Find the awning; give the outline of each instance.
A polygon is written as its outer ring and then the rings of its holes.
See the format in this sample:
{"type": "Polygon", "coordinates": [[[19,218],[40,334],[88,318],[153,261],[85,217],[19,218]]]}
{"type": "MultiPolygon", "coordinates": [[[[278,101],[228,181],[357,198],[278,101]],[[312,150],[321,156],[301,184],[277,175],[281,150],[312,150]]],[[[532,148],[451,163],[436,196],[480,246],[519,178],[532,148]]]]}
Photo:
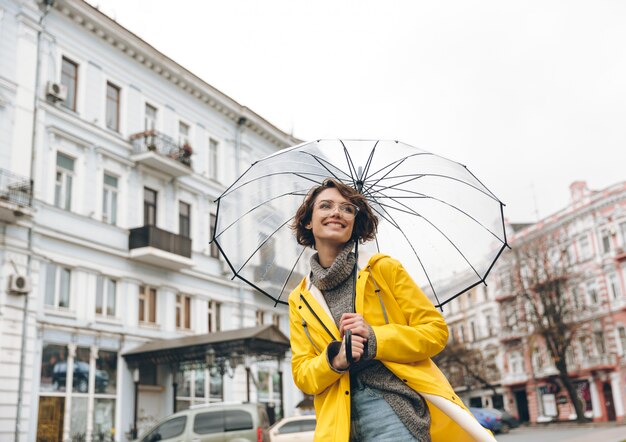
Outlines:
{"type": "Polygon", "coordinates": [[[282,359],[290,346],[288,338],[274,325],[263,325],[256,327],[210,333],[180,338],[157,340],[146,343],[122,355],[130,365],[136,365],[140,363],[171,364],[180,366],[197,365],[203,365],[208,351],[212,348],[217,358],[226,358],[234,354],[252,357],[257,360],[282,359]]]}

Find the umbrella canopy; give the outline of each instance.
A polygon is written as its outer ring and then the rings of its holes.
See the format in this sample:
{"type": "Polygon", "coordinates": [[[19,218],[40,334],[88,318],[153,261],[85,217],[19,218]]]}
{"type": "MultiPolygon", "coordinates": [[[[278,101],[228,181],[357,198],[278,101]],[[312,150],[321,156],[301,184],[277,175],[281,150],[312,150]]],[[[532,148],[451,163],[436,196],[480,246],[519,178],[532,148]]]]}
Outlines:
{"type": "Polygon", "coordinates": [[[385,253],[399,260],[437,307],[441,307],[459,294],[484,281],[495,261],[507,245],[503,217],[503,203],[476,178],[464,165],[398,141],[372,140],[320,140],[306,143],[278,152],[255,163],[220,196],[213,239],[236,277],[244,281],[278,303],[285,303],[286,296],[308,270],[308,261],[314,250],[298,245],[290,227],[297,209],[311,188],[322,183],[327,178],[333,178],[356,189],[365,196],[379,220],[377,239],[360,247],[360,253],[385,253]]]}

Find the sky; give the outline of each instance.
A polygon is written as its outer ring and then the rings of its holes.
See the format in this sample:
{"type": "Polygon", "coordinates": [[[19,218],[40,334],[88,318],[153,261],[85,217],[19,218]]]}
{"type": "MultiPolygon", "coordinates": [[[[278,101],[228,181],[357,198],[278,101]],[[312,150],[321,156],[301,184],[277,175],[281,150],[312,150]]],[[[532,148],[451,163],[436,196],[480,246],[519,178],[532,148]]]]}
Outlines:
{"type": "Polygon", "coordinates": [[[626,2],[619,0],[556,0],[526,1],[492,0],[409,1],[391,0],[222,0],[88,0],[93,5],[217,89],[256,112],[281,129],[303,140],[326,138],[397,139],[465,164],[506,205],[505,216],[512,222],[532,222],[556,212],[569,204],[569,185],[576,180],[586,181],[592,190],[598,190],[626,179],[626,2]]]}

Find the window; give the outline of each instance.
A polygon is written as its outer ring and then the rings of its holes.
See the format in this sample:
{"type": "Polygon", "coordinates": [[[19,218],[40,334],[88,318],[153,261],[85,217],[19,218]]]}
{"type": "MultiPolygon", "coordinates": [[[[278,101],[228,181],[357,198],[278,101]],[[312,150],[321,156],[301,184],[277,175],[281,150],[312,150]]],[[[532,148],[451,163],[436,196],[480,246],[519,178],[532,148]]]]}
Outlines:
{"type": "Polygon", "coordinates": [[[208,434],[221,433],[224,431],[223,418],[223,411],[218,411],[214,412],[199,413],[195,416],[193,429],[194,433],[199,434],[208,434]]]}
{"type": "Polygon", "coordinates": [[[57,153],[56,162],[55,198],[54,205],[57,207],[67,210],[71,210],[72,190],[74,171],[74,166],[75,160],[61,153],[57,153]]]}
{"type": "Polygon", "coordinates": [[[61,84],[67,87],[67,97],[63,104],[67,108],[76,111],[76,103],[78,79],[78,64],[65,57],[62,58],[61,79],[61,84]]]}
{"type": "Polygon", "coordinates": [[[119,127],[120,101],[120,88],[117,86],[107,81],[106,94],[106,127],[119,133],[119,127]]]}
{"type": "Polygon", "coordinates": [[[280,315],[279,315],[275,313],[273,314],[272,315],[272,324],[279,328],[280,326],[280,315]]]}
{"type": "Polygon", "coordinates": [[[523,356],[519,351],[515,351],[510,354],[509,358],[510,372],[514,374],[519,374],[524,373],[524,367],[523,356]]]}
{"type": "Polygon", "coordinates": [[[605,343],[604,334],[602,331],[598,331],[594,332],[594,341],[596,353],[596,355],[601,356],[605,355],[606,353],[606,347],[605,343]]]}
{"type": "Polygon", "coordinates": [[[144,128],[147,131],[156,129],[157,121],[157,108],[147,103],[145,105],[144,128]]]}
{"type": "Polygon", "coordinates": [[[571,296],[574,308],[577,312],[582,306],[581,303],[581,299],[577,287],[572,287],[571,290],[571,296]]]}
{"type": "Polygon", "coordinates": [[[191,223],[190,216],[191,209],[190,204],[184,203],[186,202],[179,201],[179,235],[184,236],[182,237],[190,238],[190,225],[191,223]]]}
{"type": "Polygon", "coordinates": [[[620,231],[622,239],[622,247],[626,248],[626,222],[623,222],[619,224],[620,231]]]}
{"type": "Polygon", "coordinates": [[[587,297],[588,301],[591,305],[596,305],[598,302],[598,297],[597,293],[596,284],[595,282],[588,282],[586,286],[587,297]]]}
{"type": "Polygon", "coordinates": [[[157,217],[157,191],[144,187],[144,226],[155,226],[157,217]]]}
{"type": "Polygon", "coordinates": [[[471,320],[470,325],[471,332],[470,341],[474,342],[473,341],[477,340],[478,336],[477,337],[475,322],[471,320]]]}
{"type": "Polygon", "coordinates": [[[117,212],[118,190],[118,178],[108,173],[104,173],[103,184],[103,197],[102,218],[103,222],[116,225],[117,221],[117,212]]]}
{"type": "Polygon", "coordinates": [[[139,362],[139,384],[144,385],[158,385],[157,366],[156,364],[145,362],[139,362]]]}
{"type": "Polygon", "coordinates": [[[601,234],[602,242],[602,248],[603,254],[608,254],[611,250],[610,234],[608,230],[603,230],[601,234]]]}
{"type": "MultiPolygon", "coordinates": [[[[216,226],[216,219],[217,219],[215,214],[210,214],[209,217],[209,232],[211,241],[213,238],[213,234],[215,230],[216,226]]],[[[219,250],[217,245],[215,241],[210,242],[210,256],[214,258],[219,258],[219,250]]]]}
{"type": "Polygon", "coordinates": [[[485,316],[487,331],[489,337],[494,336],[494,324],[493,317],[489,314],[485,316]]]}
{"type": "Polygon", "coordinates": [[[621,352],[622,356],[626,355],[626,330],[623,326],[619,326],[621,327],[618,327],[618,332],[619,342],[621,345],[621,352]]]}
{"type": "Polygon", "coordinates": [[[179,124],[179,145],[182,146],[186,144],[189,144],[189,125],[180,121],[179,124]]]}
{"type": "Polygon", "coordinates": [[[139,301],[138,318],[140,323],[149,323],[156,324],[156,296],[157,294],[156,289],[148,286],[141,286],[139,296],[139,301]]]}
{"type": "Polygon", "coordinates": [[[257,310],[256,313],[256,325],[262,325],[264,324],[264,320],[265,312],[261,310],[257,310]]]}
{"type": "Polygon", "coordinates": [[[618,278],[617,278],[616,274],[612,273],[608,276],[609,283],[608,283],[610,295],[611,295],[612,299],[617,299],[621,297],[621,290],[619,284],[618,278]]]}
{"type": "Polygon", "coordinates": [[[459,331],[459,342],[463,343],[465,340],[464,325],[460,324],[458,329],[459,331]]]}
{"type": "Polygon", "coordinates": [[[69,309],[70,305],[70,277],[71,273],[70,269],[55,265],[56,264],[48,264],[46,271],[46,279],[45,304],[52,307],[69,309]]]}
{"type": "Polygon", "coordinates": [[[208,173],[210,178],[217,180],[218,176],[218,142],[212,138],[209,139],[208,162],[208,173]]]}
{"type": "Polygon", "coordinates": [[[115,280],[108,277],[99,276],[97,279],[96,296],[96,301],[95,314],[103,316],[112,317],[116,317],[116,292],[117,284],[115,280]]]}
{"type": "Polygon", "coordinates": [[[456,341],[456,334],[455,336],[456,331],[453,326],[449,325],[448,327],[449,331],[449,342],[451,343],[455,343],[456,341]]]}
{"type": "Polygon", "coordinates": [[[115,421],[117,365],[118,353],[93,347],[76,347],[74,351],[70,352],[67,345],[60,345],[44,343],[42,350],[38,424],[37,433],[37,440],[61,440],[60,436],[65,429],[72,436],[72,440],[113,440],[115,421]],[[71,408],[65,405],[71,396],[71,408]],[[68,367],[74,367],[69,370],[73,380],[68,375],[68,367]],[[86,406],[93,400],[93,407],[86,406]],[[93,423],[90,427],[87,422],[93,423]]]}
{"type": "Polygon", "coordinates": [[[581,252],[581,258],[584,260],[588,259],[592,257],[592,253],[591,244],[587,235],[583,236],[579,239],[580,250],[581,252]]]}
{"type": "Polygon", "coordinates": [[[220,331],[221,327],[220,326],[220,304],[215,301],[209,301],[208,306],[208,332],[213,332],[220,331]]]}
{"type": "Polygon", "coordinates": [[[176,327],[183,329],[191,329],[190,321],[191,313],[190,314],[191,306],[191,298],[186,295],[176,294],[176,327]]]}
{"type": "Polygon", "coordinates": [[[151,441],[163,440],[173,438],[182,435],[185,429],[187,417],[185,416],[180,416],[169,420],[165,422],[160,425],[145,437],[141,440],[146,442],[151,441]]]}

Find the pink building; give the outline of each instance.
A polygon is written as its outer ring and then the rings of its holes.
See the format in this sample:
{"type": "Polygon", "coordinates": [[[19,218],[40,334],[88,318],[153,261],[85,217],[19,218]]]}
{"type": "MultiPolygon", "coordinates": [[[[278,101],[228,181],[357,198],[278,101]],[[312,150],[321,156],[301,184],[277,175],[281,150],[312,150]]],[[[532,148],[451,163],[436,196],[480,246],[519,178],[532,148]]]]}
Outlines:
{"type": "MultiPolygon", "coordinates": [[[[576,325],[576,332],[566,357],[569,374],[583,403],[586,416],[596,421],[626,421],[624,406],[626,402],[626,181],[599,191],[589,190],[585,182],[578,181],[570,186],[572,200],[568,207],[532,225],[511,225],[510,243],[513,249],[543,238],[558,236],[560,250],[567,253],[568,268],[567,297],[575,312],[571,322],[576,325]]],[[[505,408],[524,421],[537,422],[574,419],[576,415],[567,393],[558,380],[558,372],[543,339],[532,333],[524,319],[529,309],[523,299],[514,293],[515,277],[512,262],[514,254],[509,252],[503,255],[490,276],[500,315],[499,337],[501,356],[499,367],[505,408]]]]}

